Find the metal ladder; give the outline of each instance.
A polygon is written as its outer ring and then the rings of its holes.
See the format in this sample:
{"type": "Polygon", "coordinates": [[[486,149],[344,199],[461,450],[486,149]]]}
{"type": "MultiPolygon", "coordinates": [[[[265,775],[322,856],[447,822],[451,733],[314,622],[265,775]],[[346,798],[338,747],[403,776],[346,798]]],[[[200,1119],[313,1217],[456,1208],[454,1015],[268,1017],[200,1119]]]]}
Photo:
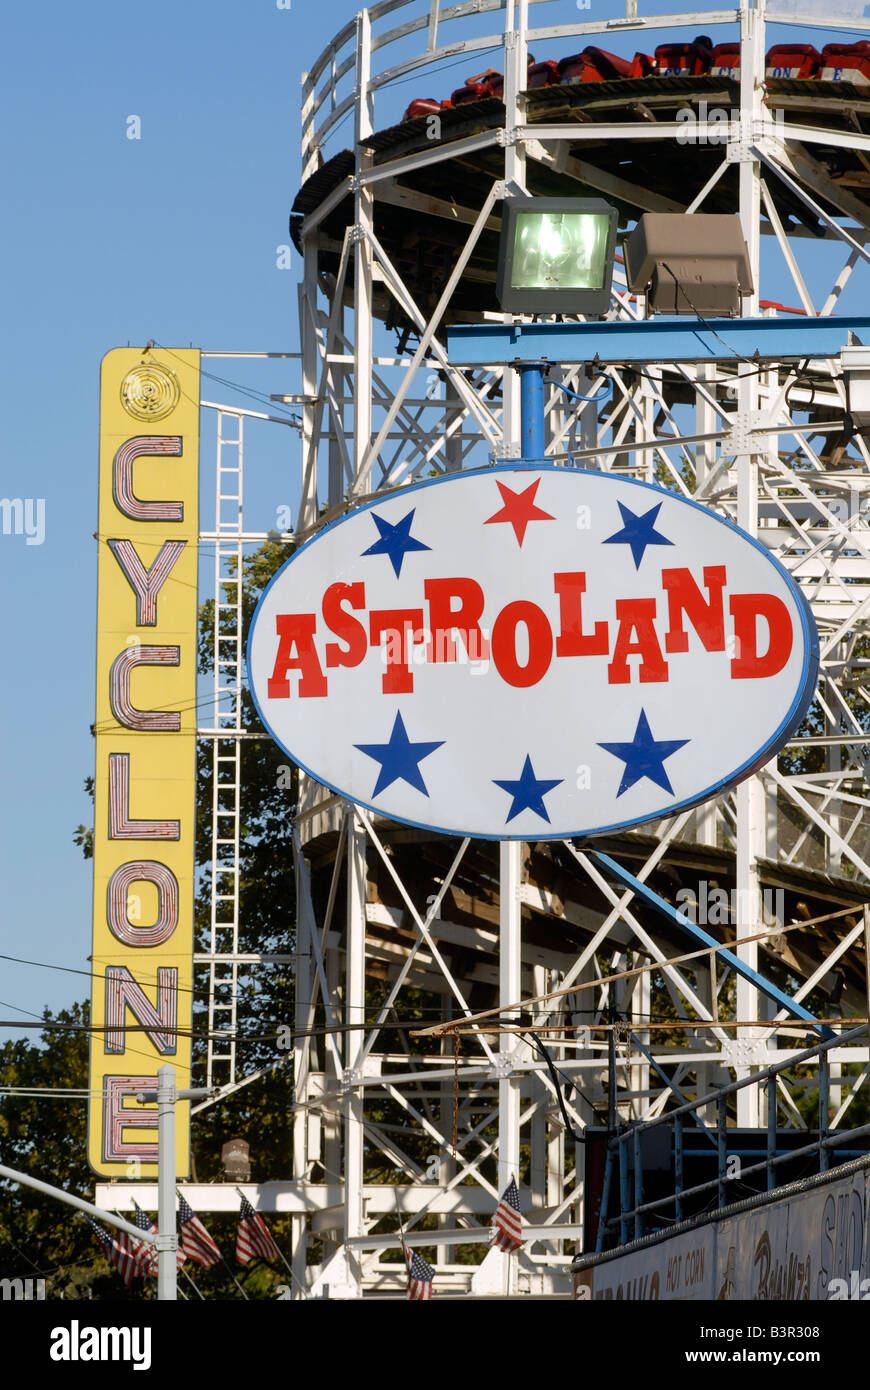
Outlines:
{"type": "Polygon", "coordinates": [[[239,854],[242,706],[242,620],[243,416],[222,411],[218,413],[214,573],[213,692],[212,776],[213,782],[211,840],[212,845],[207,1075],[206,1086],[233,1084],[236,1078],[236,1041],[239,953],[239,854]],[[224,434],[232,420],[237,426],[234,438],[224,434]]]}

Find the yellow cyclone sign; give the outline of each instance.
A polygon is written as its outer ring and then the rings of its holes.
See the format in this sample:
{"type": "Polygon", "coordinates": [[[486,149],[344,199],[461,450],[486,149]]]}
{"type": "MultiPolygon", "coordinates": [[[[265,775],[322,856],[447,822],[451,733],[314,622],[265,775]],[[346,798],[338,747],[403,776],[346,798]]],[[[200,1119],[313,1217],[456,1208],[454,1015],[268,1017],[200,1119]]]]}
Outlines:
{"type": "MultiPolygon", "coordinates": [[[[197,350],[114,349],[102,363],[99,484],[92,1026],[90,1078],[89,1162],[98,1174],[115,1178],[156,1174],[157,1106],[138,1104],[134,1091],[155,1087],[157,1069],[167,1060],[176,1067],[179,1087],[189,1085],[191,1047],[195,814],[199,358],[197,350]]],[[[177,1176],[189,1171],[189,1111],[178,1107],[177,1176]]]]}

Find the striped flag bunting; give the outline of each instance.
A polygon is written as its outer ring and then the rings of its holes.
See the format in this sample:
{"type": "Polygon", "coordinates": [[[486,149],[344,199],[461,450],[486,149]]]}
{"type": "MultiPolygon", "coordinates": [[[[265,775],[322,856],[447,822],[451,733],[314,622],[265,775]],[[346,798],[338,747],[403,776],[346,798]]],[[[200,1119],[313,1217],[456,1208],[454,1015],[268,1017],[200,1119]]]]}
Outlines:
{"type": "Polygon", "coordinates": [[[258,1257],[270,1262],[282,1262],[282,1256],[265,1222],[255,1211],[246,1198],[242,1197],[239,1222],[236,1241],[236,1256],[239,1263],[245,1264],[258,1257]]]}
{"type": "Polygon", "coordinates": [[[207,1268],[221,1260],[221,1252],[201,1221],[189,1205],[182,1194],[178,1192],[179,1204],[180,1234],[180,1249],[192,1260],[207,1268]]]}
{"type": "Polygon", "coordinates": [[[429,1300],[432,1298],[433,1282],[435,1271],[416,1251],[405,1249],[408,1266],[407,1299],[413,1301],[429,1300]]]}
{"type": "Polygon", "coordinates": [[[149,1246],[119,1229],[113,1239],[86,1214],[85,1218],[93,1231],[109,1264],[117,1269],[127,1288],[131,1288],[133,1279],[146,1274],[145,1262],[150,1256],[149,1246]]]}
{"type": "Polygon", "coordinates": [[[520,1214],[519,1193],[515,1180],[512,1178],[501,1198],[493,1219],[493,1236],[490,1242],[490,1246],[509,1252],[519,1249],[522,1244],[522,1219],[520,1214]]]}
{"type": "MultiPolygon", "coordinates": [[[[143,1275],[156,1277],[158,1273],[158,1253],[155,1247],[144,1244],[141,1259],[143,1267],[140,1271],[143,1275]]],[[[135,1214],[133,1219],[135,1224],[141,1229],[157,1235],[158,1228],[151,1219],[138,1205],[134,1199],[135,1214]]],[[[187,1257],[180,1244],[176,1253],[176,1271],[180,1270],[187,1257]]]]}

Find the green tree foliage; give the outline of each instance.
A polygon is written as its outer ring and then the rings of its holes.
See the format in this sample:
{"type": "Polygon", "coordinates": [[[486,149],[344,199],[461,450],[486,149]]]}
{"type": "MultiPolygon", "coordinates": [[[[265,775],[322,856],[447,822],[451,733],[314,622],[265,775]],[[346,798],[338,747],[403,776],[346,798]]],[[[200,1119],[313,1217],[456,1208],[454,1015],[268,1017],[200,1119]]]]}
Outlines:
{"type": "MultiPolygon", "coordinates": [[[[38,1041],[29,1036],[0,1045],[0,1086],[33,1093],[0,1098],[0,1149],[5,1165],[93,1202],[95,1178],[87,1163],[87,1107],[89,1012],[86,1003],[53,1015],[45,1011],[45,1026],[38,1041]]],[[[118,1273],[108,1265],[85,1218],[69,1206],[18,1183],[0,1180],[0,1278],[45,1278],[47,1299],[137,1300],[155,1297],[155,1279],[137,1279],[128,1291],[118,1273]]],[[[219,1163],[214,1161],[211,1133],[239,1134],[246,1123],[259,1146],[253,1176],[268,1179],[283,1150],[285,1098],[268,1082],[250,1087],[244,1111],[219,1116],[211,1126],[194,1123],[194,1152],[199,1154],[200,1179],[220,1178],[219,1163]]],[[[274,1297],[277,1286],[289,1276],[281,1267],[272,1268],[259,1262],[243,1269],[234,1259],[237,1214],[203,1214],[203,1221],[222,1251],[225,1261],[206,1271],[189,1261],[185,1268],[204,1297],[243,1298],[233,1276],[250,1299],[274,1297]]],[[[269,1223],[280,1249],[289,1251],[289,1223],[276,1218],[269,1223]]],[[[197,1299],[185,1272],[179,1278],[180,1295],[197,1299]]]]}
{"type": "MultiPolygon", "coordinates": [[[[244,1137],[250,1145],[253,1181],[289,1178],[292,1092],[290,1053],[278,1046],[279,1031],[293,1025],[293,976],[287,963],[239,971],[237,1073],[240,1077],[262,1068],[264,1076],[201,1112],[192,1122],[193,1174],[198,1181],[222,1181],[221,1146],[231,1138],[244,1137]]],[[[295,948],[292,825],[297,789],[296,771],[264,733],[247,690],[242,698],[242,723],[253,736],[242,741],[239,864],[239,952],[291,954],[295,948]]],[[[10,1183],[0,1218],[1,1274],[12,1277],[49,1276],[48,1297],[142,1298],[144,1284],[137,1280],[130,1295],[118,1275],[108,1267],[84,1218],[54,1200],[10,1183]]],[[[0,1141],[5,1162],[92,1201],[95,1181],[86,1161],[86,1100],[74,1099],[0,1098],[0,1141]]],[[[28,1037],[5,1044],[0,1053],[0,1080],[4,1086],[86,1090],[88,1083],[88,1006],[84,1004],[54,1016],[45,1012],[46,1026],[39,1043],[28,1037]]],[[[187,1264],[204,1295],[241,1298],[233,1273],[251,1297],[271,1297],[287,1271],[258,1264],[242,1269],[233,1258],[237,1215],[205,1215],[205,1222],[229,1262],[207,1271],[187,1264]]],[[[198,868],[195,905],[196,950],[208,949],[210,929],[213,767],[211,742],[202,740],[198,746],[196,851],[198,868]]],[[[289,553],[287,546],[270,540],[243,563],[243,649],[259,593],[289,553]]],[[[194,1007],[194,1085],[204,1081],[207,1031],[206,971],[196,972],[194,1007]]],[[[200,610],[199,669],[205,678],[212,670],[214,606],[209,601],[200,610]]],[[[93,829],[79,825],[73,836],[87,860],[93,856],[93,829]]],[[[269,1223],[279,1247],[289,1252],[289,1222],[276,1218],[269,1223]]],[[[229,874],[218,871],[218,892],[229,891],[229,874]]],[[[145,1297],[153,1294],[153,1279],[144,1283],[145,1297]]],[[[86,790],[93,796],[93,778],[86,779],[86,790]]]]}
{"type": "MultiPolygon", "coordinates": [[[[37,1043],[30,1034],[0,1046],[0,1086],[54,1092],[50,1100],[40,1094],[0,1098],[0,1150],[6,1165],[91,1200],[93,1179],[85,1159],[87,1099],[70,1095],[70,1089],[87,1087],[88,1031],[89,1010],[85,1003],[45,1018],[58,1027],[46,1027],[37,1043]]],[[[98,1277],[95,1240],[84,1219],[68,1207],[27,1187],[4,1181],[0,1183],[0,1258],[4,1277],[46,1277],[48,1295],[56,1297],[70,1289],[78,1291],[67,1296],[85,1296],[98,1277]]]]}

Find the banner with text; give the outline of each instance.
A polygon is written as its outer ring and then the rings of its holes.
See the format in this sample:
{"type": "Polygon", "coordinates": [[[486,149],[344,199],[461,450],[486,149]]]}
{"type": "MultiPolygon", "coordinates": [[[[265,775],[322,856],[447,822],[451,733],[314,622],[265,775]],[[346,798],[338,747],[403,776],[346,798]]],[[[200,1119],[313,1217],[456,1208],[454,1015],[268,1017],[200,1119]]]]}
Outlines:
{"type": "MultiPolygon", "coordinates": [[[[157,1070],[165,1061],[174,1064],[179,1088],[190,1085],[192,998],[196,735],[196,662],[199,420],[199,351],[193,350],[114,349],[102,361],[99,473],[93,971],[90,1068],[89,1162],[98,1175],[136,1178],[157,1173],[157,1105],[138,1103],[135,1092],[156,1087],[157,1070]]],[[[189,1102],[177,1105],[177,1176],[189,1172],[189,1102]]]]}
{"type": "Polygon", "coordinates": [[[616,1254],[574,1271],[574,1296],[576,1300],[835,1301],[870,1301],[870,1169],[864,1168],[803,1191],[793,1192],[722,1220],[713,1219],[704,1225],[622,1256],[616,1254]]]}

